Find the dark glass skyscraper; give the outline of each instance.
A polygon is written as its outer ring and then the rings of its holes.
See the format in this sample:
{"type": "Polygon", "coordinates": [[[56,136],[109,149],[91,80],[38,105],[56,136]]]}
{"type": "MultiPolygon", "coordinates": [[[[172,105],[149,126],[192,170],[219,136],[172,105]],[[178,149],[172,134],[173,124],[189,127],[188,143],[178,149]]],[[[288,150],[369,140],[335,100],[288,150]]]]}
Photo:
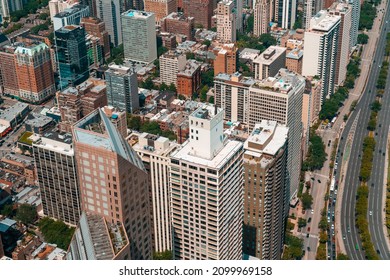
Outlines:
{"type": "Polygon", "coordinates": [[[75,86],[85,81],[89,77],[88,62],[85,32],[84,27],[73,25],[66,26],[56,31],[55,32],[56,52],[56,56],[59,74],[60,77],[59,86],[61,90],[69,86],[75,86]]]}

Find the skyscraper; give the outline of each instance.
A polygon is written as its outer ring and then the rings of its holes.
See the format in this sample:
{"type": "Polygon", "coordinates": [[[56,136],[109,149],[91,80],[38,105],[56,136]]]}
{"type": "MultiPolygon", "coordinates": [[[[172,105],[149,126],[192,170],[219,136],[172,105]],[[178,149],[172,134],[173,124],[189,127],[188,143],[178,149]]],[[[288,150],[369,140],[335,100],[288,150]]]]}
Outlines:
{"type": "Polygon", "coordinates": [[[177,76],[178,72],[185,69],[186,63],[186,56],[185,54],[177,53],[173,51],[169,51],[160,56],[159,60],[160,64],[160,76],[161,82],[167,84],[165,85],[169,85],[174,84],[177,88],[177,76]]]}
{"type": "Polygon", "coordinates": [[[234,43],[236,40],[236,15],[233,13],[234,9],[234,5],[233,1],[229,0],[223,0],[218,2],[216,11],[217,25],[217,36],[218,40],[222,43],[234,43]]]}
{"type": "Polygon", "coordinates": [[[238,72],[231,75],[223,73],[218,74],[214,79],[214,86],[215,102],[216,106],[224,109],[224,119],[230,121],[235,122],[239,122],[243,123],[248,124],[248,111],[249,87],[255,83],[254,79],[249,77],[245,77],[238,72]]]}
{"type": "Polygon", "coordinates": [[[115,47],[122,44],[122,28],[120,15],[122,11],[121,8],[121,0],[96,0],[96,16],[104,22],[106,26],[106,29],[110,36],[110,41],[115,47]]]}
{"type": "Polygon", "coordinates": [[[61,90],[69,86],[74,86],[79,84],[88,79],[89,75],[87,51],[85,31],[81,26],[70,25],[55,31],[56,53],[56,58],[60,77],[59,86],[61,90]]]}
{"type": "Polygon", "coordinates": [[[72,135],[68,133],[66,134],[60,134],[57,132],[52,131],[46,133],[37,141],[33,143],[33,151],[37,175],[41,196],[44,215],[54,218],[75,226],[78,222],[81,213],[80,208],[80,198],[74,148],[72,144],[72,135]]]}
{"type": "Polygon", "coordinates": [[[171,155],[170,169],[171,203],[171,208],[173,232],[173,250],[175,259],[229,260],[237,260],[242,258],[243,187],[242,166],[242,156],[243,150],[242,143],[225,139],[223,132],[223,110],[212,106],[204,105],[191,114],[189,118],[190,126],[190,138],[182,147],[171,155]]]}
{"type": "Polygon", "coordinates": [[[270,13],[271,9],[269,0],[257,0],[254,7],[254,29],[253,31],[255,36],[260,36],[260,35],[268,33],[269,27],[270,17],[271,17],[270,13]]]}
{"type": "Polygon", "coordinates": [[[73,128],[73,134],[75,146],[77,167],[79,178],[82,210],[93,214],[102,215],[109,224],[123,223],[125,230],[130,241],[130,259],[138,260],[143,259],[151,259],[152,255],[149,198],[148,175],[142,162],[101,109],[97,109],[76,123],[73,128]]]}
{"type": "Polygon", "coordinates": [[[134,10],[129,10],[121,15],[123,29],[122,30],[123,36],[124,58],[130,60],[143,63],[150,63],[157,59],[157,49],[155,25],[155,17],[154,13],[134,10]]]}
{"type": "Polygon", "coordinates": [[[149,174],[151,182],[151,217],[153,228],[153,233],[154,251],[159,252],[163,252],[167,250],[172,250],[172,227],[171,222],[170,199],[169,176],[170,155],[180,146],[176,143],[171,141],[167,138],[146,133],[139,134],[137,135],[133,133],[130,137],[129,142],[133,144],[132,148],[135,150],[142,160],[149,174]]]}
{"type": "Polygon", "coordinates": [[[302,99],[305,88],[305,78],[286,69],[280,69],[279,73],[274,77],[269,77],[252,85],[249,91],[249,108],[248,112],[249,128],[253,129],[255,125],[263,120],[277,121],[279,124],[286,125],[289,129],[288,155],[287,164],[287,183],[289,186],[289,194],[286,199],[292,199],[296,194],[298,190],[300,173],[301,159],[302,112],[302,99]]]}
{"type": "Polygon", "coordinates": [[[165,17],[174,12],[177,12],[177,5],[176,0],[144,0],[144,10],[147,12],[151,12],[155,14],[155,20],[157,25],[160,25],[160,21],[165,17]]]}
{"type": "Polygon", "coordinates": [[[52,68],[51,56],[49,47],[44,43],[34,43],[30,44],[24,44],[17,47],[15,51],[15,61],[16,71],[18,79],[19,97],[23,100],[34,103],[41,103],[50,97],[54,95],[56,88],[55,89],[54,74],[52,68]]]}
{"type": "Polygon", "coordinates": [[[128,113],[135,113],[133,112],[139,109],[138,85],[136,73],[129,68],[121,65],[110,64],[109,69],[105,72],[105,76],[107,88],[107,95],[108,105],[115,107],[128,113]]]}
{"type": "Polygon", "coordinates": [[[329,15],[336,15],[341,17],[339,32],[339,36],[337,50],[336,62],[335,83],[337,85],[341,85],[345,82],[347,72],[347,68],[349,61],[350,46],[351,26],[352,22],[351,13],[351,6],[346,3],[339,3],[335,2],[328,10],[329,15]]]}
{"type": "Polygon", "coordinates": [[[352,20],[351,29],[350,46],[351,48],[357,45],[357,41],[359,27],[360,15],[361,5],[361,1],[359,0],[348,0],[350,5],[352,5],[352,9],[351,20],[352,20]]]}
{"type": "Polygon", "coordinates": [[[310,29],[304,33],[304,54],[302,71],[302,75],[307,76],[318,76],[322,81],[322,101],[326,98],[333,94],[334,90],[337,58],[338,47],[339,33],[341,18],[340,16],[330,15],[327,11],[322,10],[311,19],[310,29]]]}
{"type": "Polygon", "coordinates": [[[244,145],[245,150],[244,157],[244,214],[243,237],[243,253],[261,259],[271,260],[274,259],[280,259],[283,246],[284,222],[286,217],[283,211],[286,207],[286,196],[288,192],[286,184],[287,143],[288,133],[288,127],[279,124],[275,121],[265,121],[265,120],[255,125],[251,134],[244,145]]]}

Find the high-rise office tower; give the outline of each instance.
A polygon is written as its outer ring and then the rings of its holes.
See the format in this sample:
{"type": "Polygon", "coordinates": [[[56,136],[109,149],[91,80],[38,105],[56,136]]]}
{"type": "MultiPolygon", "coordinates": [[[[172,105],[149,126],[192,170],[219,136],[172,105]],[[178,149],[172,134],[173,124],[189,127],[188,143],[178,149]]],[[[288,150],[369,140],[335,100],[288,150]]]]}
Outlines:
{"type": "Polygon", "coordinates": [[[53,21],[54,31],[55,31],[65,26],[72,25],[80,25],[81,19],[90,15],[90,11],[88,6],[80,5],[75,5],[70,8],[68,8],[61,12],[57,14],[53,17],[53,21]]]}
{"type": "Polygon", "coordinates": [[[233,13],[234,9],[234,4],[232,0],[221,0],[217,5],[216,13],[217,23],[217,36],[218,40],[222,43],[234,43],[236,40],[236,15],[233,13]]]}
{"type": "Polygon", "coordinates": [[[310,28],[310,22],[311,18],[315,16],[319,11],[323,9],[323,0],[305,0],[304,3],[304,17],[303,22],[304,26],[303,26],[306,30],[310,28]]]}
{"type": "Polygon", "coordinates": [[[165,85],[169,85],[174,84],[177,88],[177,76],[178,72],[185,69],[186,63],[187,62],[185,54],[177,53],[173,51],[170,51],[160,56],[159,60],[160,64],[160,76],[161,82],[167,84],[165,85]]]}
{"type": "Polygon", "coordinates": [[[75,86],[85,81],[89,76],[88,62],[85,30],[80,26],[69,25],[55,31],[56,55],[56,59],[60,78],[59,85],[60,89],[63,89],[69,86],[75,86]]]}
{"type": "Polygon", "coordinates": [[[215,55],[214,66],[214,74],[217,75],[220,73],[224,73],[231,74],[235,73],[237,70],[237,56],[238,48],[232,43],[230,44],[225,44],[220,47],[218,47],[213,50],[215,55]]]}
{"type": "Polygon", "coordinates": [[[96,14],[95,16],[105,22],[106,29],[110,36],[111,43],[115,46],[122,44],[122,31],[121,20],[120,15],[122,11],[121,8],[121,0],[96,0],[96,14]]]}
{"type": "Polygon", "coordinates": [[[349,4],[352,5],[352,10],[351,19],[352,17],[351,29],[350,46],[351,48],[357,45],[357,41],[359,26],[360,17],[361,3],[359,0],[348,0],[349,4]]]}
{"type": "Polygon", "coordinates": [[[43,43],[33,43],[31,44],[24,44],[17,47],[15,51],[15,61],[16,71],[18,79],[19,97],[23,100],[34,103],[41,103],[54,94],[56,89],[55,87],[54,74],[52,68],[51,56],[49,47],[43,43]]]}
{"type": "Polygon", "coordinates": [[[234,4],[234,11],[233,11],[235,15],[236,19],[236,29],[240,32],[244,31],[243,30],[243,21],[244,17],[243,12],[243,0],[232,0],[234,4]]]}
{"type": "MultiPolygon", "coordinates": [[[[53,22],[53,17],[59,13],[64,12],[64,10],[78,4],[79,2],[76,0],[50,0],[48,4],[49,4],[50,17],[53,22]]],[[[79,1],[82,3],[83,3],[83,1],[79,1]]]]}
{"type": "Polygon", "coordinates": [[[214,77],[214,85],[215,103],[217,107],[224,109],[224,119],[230,121],[235,122],[239,122],[243,123],[248,124],[248,109],[249,87],[255,83],[255,80],[252,78],[244,76],[238,72],[231,75],[225,73],[221,73],[214,77]]]}
{"type": "Polygon", "coordinates": [[[286,48],[277,46],[270,46],[270,47],[258,56],[257,56],[253,62],[255,75],[255,79],[260,80],[264,79],[268,77],[273,77],[278,73],[280,69],[285,67],[286,59],[286,48]]]}
{"type": "Polygon", "coordinates": [[[10,12],[8,4],[8,0],[0,0],[0,23],[3,22],[4,18],[9,17],[10,17],[10,12]]]}
{"type": "Polygon", "coordinates": [[[347,66],[349,62],[350,43],[351,29],[352,20],[351,13],[352,10],[350,5],[346,3],[339,3],[335,2],[328,10],[329,15],[336,15],[341,17],[339,32],[339,37],[338,41],[336,62],[335,83],[337,85],[342,85],[346,78],[347,70],[347,66]]]}
{"type": "Polygon", "coordinates": [[[67,260],[128,260],[130,257],[130,241],[125,233],[125,229],[122,223],[111,223],[106,220],[100,215],[83,212],[80,218],[80,221],[70,243],[66,257],[67,260]]]}
{"type": "Polygon", "coordinates": [[[157,49],[155,25],[155,17],[154,13],[134,10],[129,10],[121,15],[123,30],[122,28],[123,37],[124,57],[129,60],[144,63],[150,63],[157,59],[157,49]]]}
{"type": "Polygon", "coordinates": [[[137,134],[132,134],[128,142],[132,143],[132,147],[140,157],[143,162],[151,180],[151,213],[151,217],[153,228],[153,233],[154,251],[159,252],[163,252],[167,250],[172,250],[172,229],[171,222],[170,199],[169,176],[170,155],[180,146],[176,143],[171,141],[167,138],[146,133],[135,135],[137,134]]]}
{"type": "Polygon", "coordinates": [[[110,56],[110,40],[108,32],[106,31],[105,24],[103,21],[97,18],[90,17],[86,17],[81,19],[81,21],[80,25],[84,27],[85,31],[89,34],[99,38],[100,40],[100,44],[103,48],[103,53],[105,58],[108,59],[110,56]]]}
{"type": "Polygon", "coordinates": [[[130,241],[130,259],[139,260],[152,258],[151,242],[148,176],[141,160],[117,130],[101,109],[97,109],[76,123],[73,128],[73,133],[80,190],[82,210],[91,213],[103,216],[108,223],[123,223],[125,230],[130,241]]]}
{"type": "Polygon", "coordinates": [[[242,143],[225,139],[223,132],[223,110],[209,105],[204,105],[196,110],[189,116],[190,130],[190,139],[171,155],[170,169],[171,207],[173,234],[173,250],[175,259],[229,260],[235,260],[242,259],[243,186],[242,167],[242,158],[243,148],[242,143]]]}
{"type": "Polygon", "coordinates": [[[174,12],[177,12],[177,7],[176,0],[145,0],[144,3],[144,10],[148,12],[151,12],[155,14],[155,17],[156,25],[160,25],[160,21],[165,17],[174,12]]]}
{"type": "Polygon", "coordinates": [[[291,72],[286,69],[281,69],[275,77],[269,77],[252,85],[249,92],[249,105],[248,116],[250,129],[263,120],[277,121],[279,124],[286,125],[289,129],[288,155],[287,164],[288,175],[287,182],[289,186],[289,194],[286,199],[292,199],[296,194],[298,189],[299,183],[301,160],[302,110],[302,99],[305,88],[305,78],[299,75],[291,72]]]}
{"type": "Polygon", "coordinates": [[[292,29],[295,23],[296,19],[297,4],[297,0],[274,0],[275,2],[275,12],[274,17],[279,26],[286,29],[292,29]]]}
{"type": "Polygon", "coordinates": [[[105,76],[107,88],[107,95],[108,105],[115,107],[128,113],[132,113],[139,109],[138,84],[137,79],[137,74],[127,67],[120,65],[110,64],[109,69],[105,72],[105,76]]]}
{"type": "Polygon", "coordinates": [[[78,222],[81,213],[80,208],[80,197],[79,193],[77,172],[74,149],[72,143],[72,135],[68,133],[66,134],[60,134],[54,131],[46,132],[38,141],[33,143],[33,151],[37,175],[38,183],[40,190],[44,215],[54,218],[75,226],[78,222]]]}
{"type": "Polygon", "coordinates": [[[302,75],[307,76],[318,76],[322,81],[322,101],[326,98],[333,94],[335,85],[337,56],[338,48],[339,33],[341,18],[340,16],[332,15],[328,14],[324,9],[311,19],[310,29],[304,33],[304,54],[302,70],[302,75]]]}
{"type": "Polygon", "coordinates": [[[195,21],[195,24],[201,25],[204,28],[209,29],[211,26],[211,18],[213,15],[213,0],[183,0],[183,7],[184,13],[186,17],[194,17],[195,21]]]}
{"type": "Polygon", "coordinates": [[[271,260],[280,259],[283,246],[284,226],[286,216],[283,211],[286,207],[285,203],[288,192],[286,184],[287,154],[288,128],[273,121],[264,120],[255,125],[251,134],[244,145],[245,150],[243,158],[244,164],[244,213],[243,236],[243,253],[260,259],[271,260]]]}
{"type": "Polygon", "coordinates": [[[271,9],[270,4],[271,4],[269,0],[257,0],[254,7],[254,29],[253,31],[255,36],[260,36],[260,35],[268,33],[269,27],[270,17],[271,17],[270,13],[271,9]]]}

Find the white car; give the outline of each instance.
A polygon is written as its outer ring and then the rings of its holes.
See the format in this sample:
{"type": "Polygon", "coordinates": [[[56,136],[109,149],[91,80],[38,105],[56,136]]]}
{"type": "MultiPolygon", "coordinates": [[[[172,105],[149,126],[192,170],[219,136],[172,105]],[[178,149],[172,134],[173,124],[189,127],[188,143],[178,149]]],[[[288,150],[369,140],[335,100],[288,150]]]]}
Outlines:
{"type": "Polygon", "coordinates": [[[332,224],[331,228],[334,229],[334,224],[332,224]]]}
{"type": "Polygon", "coordinates": [[[372,216],[373,212],[371,211],[369,211],[369,215],[372,216]]]}
{"type": "Polygon", "coordinates": [[[312,214],[314,214],[314,210],[312,208],[311,213],[312,214]]]}

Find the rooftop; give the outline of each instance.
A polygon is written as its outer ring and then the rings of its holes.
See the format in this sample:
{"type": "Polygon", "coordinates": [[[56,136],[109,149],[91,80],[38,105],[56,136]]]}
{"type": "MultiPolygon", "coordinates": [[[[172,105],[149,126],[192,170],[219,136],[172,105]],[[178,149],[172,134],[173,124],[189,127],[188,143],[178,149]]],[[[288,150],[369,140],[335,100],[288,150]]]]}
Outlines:
{"type": "Polygon", "coordinates": [[[299,49],[296,48],[289,52],[286,56],[286,58],[294,59],[298,59],[302,58],[304,53],[303,54],[303,50],[299,49]]]}
{"type": "Polygon", "coordinates": [[[260,54],[260,50],[247,48],[243,48],[239,53],[239,57],[242,59],[249,59],[253,60],[260,54]]]}
{"type": "Polygon", "coordinates": [[[142,162],[137,155],[131,148],[106,115],[101,109],[97,109],[74,124],[75,141],[83,143],[97,148],[101,148],[112,151],[118,154],[143,170],[145,170],[142,162]]]}
{"type": "Polygon", "coordinates": [[[254,62],[260,64],[266,65],[270,65],[272,63],[284,53],[285,54],[286,52],[286,48],[277,46],[271,46],[267,49],[257,57],[255,58],[254,62]]]}
{"type": "Polygon", "coordinates": [[[341,20],[341,16],[331,15],[325,10],[321,10],[311,19],[310,26],[310,30],[308,31],[319,31],[326,32],[332,29],[335,25],[335,24],[341,20]]]}
{"type": "Polygon", "coordinates": [[[210,120],[214,118],[214,116],[223,110],[222,108],[218,108],[214,106],[205,104],[202,104],[204,105],[200,107],[193,112],[190,116],[191,117],[202,119],[210,120]],[[217,112],[216,110],[217,108],[217,112]]]}
{"type": "Polygon", "coordinates": [[[244,148],[251,151],[264,153],[270,155],[276,155],[280,148],[284,146],[287,140],[288,134],[288,129],[286,126],[278,125],[276,121],[263,120],[260,124],[256,124],[251,134],[248,138],[244,145],[244,148]],[[257,150],[252,144],[259,145],[257,150]]]}
{"type": "Polygon", "coordinates": [[[12,121],[14,118],[25,110],[29,108],[29,105],[25,103],[19,102],[17,102],[17,103],[10,107],[4,110],[1,110],[0,113],[0,119],[6,120],[8,121],[12,121]]]}
{"type": "Polygon", "coordinates": [[[18,46],[15,51],[15,54],[26,55],[32,56],[35,55],[35,54],[45,50],[48,50],[49,48],[45,43],[35,42],[37,43],[27,44],[23,44],[18,46]]]}
{"type": "Polygon", "coordinates": [[[150,12],[135,10],[129,10],[123,13],[122,14],[123,17],[131,17],[144,19],[148,18],[155,15],[153,14],[155,13],[150,12]]]}
{"type": "Polygon", "coordinates": [[[73,6],[65,9],[63,12],[61,12],[54,16],[56,18],[64,18],[76,13],[81,12],[84,10],[89,10],[89,7],[84,5],[78,4],[77,4],[73,6]]]}
{"type": "Polygon", "coordinates": [[[244,86],[248,86],[248,87],[254,84],[257,81],[253,78],[244,76],[238,72],[237,72],[233,74],[219,73],[215,78],[215,80],[220,80],[226,82],[230,84],[240,84],[244,86]]]}
{"type": "Polygon", "coordinates": [[[186,64],[184,69],[179,71],[178,74],[179,75],[185,76],[189,76],[189,77],[193,76],[196,71],[201,67],[201,63],[195,60],[189,59],[191,60],[187,60],[186,64]]]}
{"type": "Polygon", "coordinates": [[[25,120],[25,124],[36,127],[43,127],[53,121],[54,120],[50,117],[37,113],[32,112],[32,113],[29,114],[26,121],[25,120]]]}

